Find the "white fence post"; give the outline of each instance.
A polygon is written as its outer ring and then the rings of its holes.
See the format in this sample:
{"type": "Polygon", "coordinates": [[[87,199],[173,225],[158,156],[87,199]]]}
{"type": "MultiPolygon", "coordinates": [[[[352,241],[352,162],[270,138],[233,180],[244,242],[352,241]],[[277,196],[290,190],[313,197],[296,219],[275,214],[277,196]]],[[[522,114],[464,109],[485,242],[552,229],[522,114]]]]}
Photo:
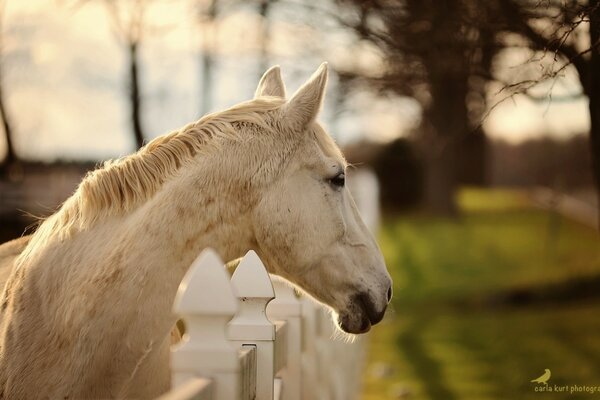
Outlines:
{"type": "Polygon", "coordinates": [[[313,400],[318,398],[316,393],[319,393],[318,382],[318,372],[317,359],[316,340],[317,330],[316,321],[318,309],[316,304],[311,300],[306,297],[302,297],[302,327],[303,331],[302,366],[302,400],[313,400]]]}
{"type": "Polygon", "coordinates": [[[186,327],[186,333],[181,343],[172,350],[171,361],[173,386],[179,386],[189,379],[202,376],[213,380],[213,400],[229,400],[238,398],[240,389],[238,374],[239,370],[238,351],[227,340],[225,334],[227,324],[237,310],[237,301],[230,284],[229,277],[219,256],[212,249],[205,249],[192,264],[180,285],[174,303],[174,312],[184,319],[186,327]]]}
{"type": "Polygon", "coordinates": [[[330,366],[336,362],[332,358],[332,345],[334,329],[332,320],[324,308],[317,312],[316,324],[317,328],[316,337],[317,364],[318,371],[319,389],[318,398],[322,400],[329,400],[334,398],[332,392],[332,382],[333,372],[330,366]]]}
{"type": "Polygon", "coordinates": [[[283,391],[282,398],[288,400],[300,400],[302,396],[301,371],[302,333],[301,316],[302,318],[302,305],[291,286],[280,278],[276,276],[271,276],[272,281],[276,296],[275,300],[269,303],[267,310],[268,317],[271,321],[284,320],[287,322],[287,359],[286,368],[281,372],[283,384],[283,391]]]}
{"type": "Polygon", "coordinates": [[[228,339],[241,345],[256,345],[256,400],[272,400],[274,387],[273,382],[275,371],[275,356],[274,351],[275,327],[268,319],[266,315],[266,308],[268,303],[275,298],[275,293],[269,276],[262,262],[254,251],[249,251],[235,270],[231,282],[240,301],[240,310],[229,324],[228,329],[228,339]]]}

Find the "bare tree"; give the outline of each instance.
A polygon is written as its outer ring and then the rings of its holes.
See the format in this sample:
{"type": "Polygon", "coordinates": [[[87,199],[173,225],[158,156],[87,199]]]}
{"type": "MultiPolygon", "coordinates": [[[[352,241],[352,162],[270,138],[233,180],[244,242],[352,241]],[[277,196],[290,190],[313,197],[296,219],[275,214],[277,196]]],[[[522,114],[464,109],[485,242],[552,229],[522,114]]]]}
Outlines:
{"type": "MultiPolygon", "coordinates": [[[[534,90],[543,82],[554,81],[564,73],[567,68],[574,68],[579,78],[584,95],[589,98],[590,132],[590,149],[595,185],[600,197],[600,4],[599,0],[547,0],[543,1],[523,0],[501,0],[502,12],[506,18],[506,31],[517,33],[526,39],[528,46],[537,53],[539,57],[532,57],[529,63],[543,63],[549,54],[550,65],[544,65],[540,74],[529,79],[507,83],[504,87],[509,97],[522,92],[534,98],[538,97],[534,90]]],[[[546,98],[551,98],[552,94],[551,90],[546,93],[546,98]]]]}
{"type": "MultiPolygon", "coordinates": [[[[96,0],[101,2],[105,7],[108,13],[113,29],[115,35],[118,41],[126,50],[128,67],[127,70],[127,90],[130,109],[130,116],[131,126],[136,148],[142,147],[145,139],[142,118],[143,101],[141,91],[140,66],[140,49],[144,34],[149,29],[146,25],[145,16],[146,9],[152,0],[96,0]]],[[[77,7],[94,0],[76,0],[74,4],[77,7]]]]}
{"type": "Polygon", "coordinates": [[[270,35],[270,28],[271,8],[273,4],[277,2],[277,0],[259,0],[258,7],[258,13],[261,17],[260,47],[258,75],[260,78],[264,72],[270,67],[269,62],[269,46],[271,38],[270,35]]]}
{"type": "MultiPolygon", "coordinates": [[[[224,8],[219,0],[202,0],[198,1],[199,8],[198,21],[202,33],[201,72],[201,114],[205,114],[212,109],[213,77],[215,59],[214,56],[215,42],[218,26],[217,18],[224,8]]],[[[269,50],[270,34],[269,23],[271,6],[279,0],[257,0],[258,13],[261,17],[260,38],[260,47],[258,73],[259,79],[269,66],[269,50]]],[[[229,8],[244,3],[237,0],[228,4],[229,8]]]]}
{"type": "Polygon", "coordinates": [[[113,0],[103,0],[111,19],[117,36],[122,44],[126,49],[128,57],[128,77],[127,81],[131,123],[132,130],[137,148],[142,147],[145,139],[142,120],[142,102],[140,76],[140,56],[139,52],[145,29],[144,16],[148,2],[145,0],[129,0],[125,1],[113,0]]]}
{"type": "Polygon", "coordinates": [[[199,22],[202,32],[202,46],[201,61],[202,69],[201,74],[202,78],[201,89],[201,114],[203,115],[209,112],[212,106],[212,81],[213,77],[214,51],[216,28],[215,24],[218,13],[218,0],[208,0],[208,3],[205,7],[201,7],[199,14],[199,22]]]}
{"type": "MultiPolygon", "coordinates": [[[[5,166],[9,166],[15,162],[17,158],[14,148],[13,137],[14,139],[14,133],[10,117],[6,108],[6,100],[4,80],[4,66],[2,60],[0,59],[0,119],[5,136],[5,140],[7,149],[5,157],[2,163],[5,166]]],[[[4,13],[6,2],[2,0],[0,3],[0,58],[3,52],[3,29],[4,13]]]]}
{"type": "MultiPolygon", "coordinates": [[[[349,27],[363,39],[375,44],[385,57],[385,71],[369,77],[365,80],[374,88],[416,98],[424,109],[419,140],[426,163],[425,180],[426,201],[431,211],[452,216],[458,212],[454,199],[456,188],[463,182],[465,171],[469,174],[467,181],[483,182],[485,174],[485,139],[480,124],[480,118],[485,109],[484,104],[486,83],[489,78],[492,61],[499,49],[495,36],[497,14],[495,2],[474,2],[466,0],[371,0],[367,1],[351,0],[337,0],[343,7],[337,19],[345,26],[349,27]],[[355,12],[349,15],[347,5],[355,12]]],[[[341,77],[352,78],[355,73],[351,70],[341,72],[341,77]]]]}

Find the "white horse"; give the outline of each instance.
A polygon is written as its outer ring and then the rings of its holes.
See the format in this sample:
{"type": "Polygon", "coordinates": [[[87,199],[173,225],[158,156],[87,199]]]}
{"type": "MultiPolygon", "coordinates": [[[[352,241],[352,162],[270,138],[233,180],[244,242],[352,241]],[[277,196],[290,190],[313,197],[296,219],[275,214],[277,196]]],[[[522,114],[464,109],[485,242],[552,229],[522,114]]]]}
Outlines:
{"type": "Polygon", "coordinates": [[[203,248],[211,246],[226,260],[236,259],[252,248],[259,254],[270,272],[282,276],[334,310],[343,331],[362,334],[381,319],[391,294],[391,281],[376,242],[363,223],[344,181],[346,164],[337,146],[315,120],[321,105],[327,78],[327,68],[325,63],[287,102],[278,66],[267,71],[260,82],[254,99],[225,111],[208,115],[176,132],[155,139],[138,152],[90,173],[60,210],[43,222],[32,237],[8,244],[4,254],[12,271],[0,300],[0,398],[15,399],[60,398],[152,398],[169,389],[169,335],[177,319],[171,309],[176,290],[188,266],[203,248]]]}

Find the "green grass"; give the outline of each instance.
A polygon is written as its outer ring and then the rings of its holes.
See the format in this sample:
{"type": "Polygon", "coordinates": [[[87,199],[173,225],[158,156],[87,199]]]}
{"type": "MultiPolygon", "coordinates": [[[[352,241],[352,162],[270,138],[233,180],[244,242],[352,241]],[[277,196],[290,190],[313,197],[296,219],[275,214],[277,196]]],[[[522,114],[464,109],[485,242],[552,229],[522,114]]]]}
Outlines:
{"type": "Polygon", "coordinates": [[[394,295],[392,310],[381,325],[374,328],[370,338],[369,357],[364,376],[364,398],[369,400],[390,398],[431,399],[582,399],[597,398],[599,394],[538,393],[530,382],[548,368],[553,372],[552,385],[600,385],[600,302],[546,303],[521,307],[489,308],[482,300],[513,289],[532,289],[600,276],[599,233],[553,214],[530,207],[525,195],[517,192],[465,190],[458,196],[463,215],[459,220],[441,219],[418,215],[386,218],[380,237],[383,252],[394,279],[394,295]]]}
{"type": "MultiPolygon", "coordinates": [[[[539,399],[542,394],[535,392],[536,385],[529,383],[547,368],[552,370],[551,384],[564,385],[600,385],[600,338],[596,335],[600,330],[600,307],[596,304],[581,305],[525,310],[452,313],[422,312],[418,314],[398,312],[396,319],[386,321],[371,334],[369,360],[365,374],[365,399],[395,399],[397,393],[408,392],[411,399],[539,399]],[[382,377],[378,372],[382,363],[392,368],[388,376],[382,377]]],[[[585,395],[560,396],[556,394],[544,394],[543,399],[573,399],[598,398],[585,395]]]]}
{"type": "Polygon", "coordinates": [[[470,190],[462,193],[459,197],[464,213],[459,220],[433,218],[425,216],[401,216],[386,220],[379,239],[389,268],[394,277],[395,298],[400,304],[430,302],[437,302],[450,298],[481,295],[517,287],[550,284],[580,277],[600,275],[600,249],[598,232],[565,219],[557,215],[525,206],[522,195],[516,192],[512,199],[506,191],[491,192],[487,203],[485,192],[470,190]]]}

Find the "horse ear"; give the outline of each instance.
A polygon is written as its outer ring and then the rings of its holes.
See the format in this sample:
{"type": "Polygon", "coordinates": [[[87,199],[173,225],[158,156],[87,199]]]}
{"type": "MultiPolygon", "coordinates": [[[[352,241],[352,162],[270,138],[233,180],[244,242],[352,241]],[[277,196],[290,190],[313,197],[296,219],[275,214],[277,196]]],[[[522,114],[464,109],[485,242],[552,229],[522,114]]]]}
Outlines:
{"type": "Polygon", "coordinates": [[[305,84],[296,92],[285,106],[285,116],[287,121],[299,127],[304,127],[314,120],[318,114],[322,104],[328,75],[327,63],[325,61],[317,70],[305,84]]]}
{"type": "Polygon", "coordinates": [[[282,80],[281,75],[280,67],[277,65],[272,67],[264,73],[260,81],[256,90],[254,98],[257,98],[263,96],[273,96],[278,97],[285,98],[285,86],[282,80]]]}

